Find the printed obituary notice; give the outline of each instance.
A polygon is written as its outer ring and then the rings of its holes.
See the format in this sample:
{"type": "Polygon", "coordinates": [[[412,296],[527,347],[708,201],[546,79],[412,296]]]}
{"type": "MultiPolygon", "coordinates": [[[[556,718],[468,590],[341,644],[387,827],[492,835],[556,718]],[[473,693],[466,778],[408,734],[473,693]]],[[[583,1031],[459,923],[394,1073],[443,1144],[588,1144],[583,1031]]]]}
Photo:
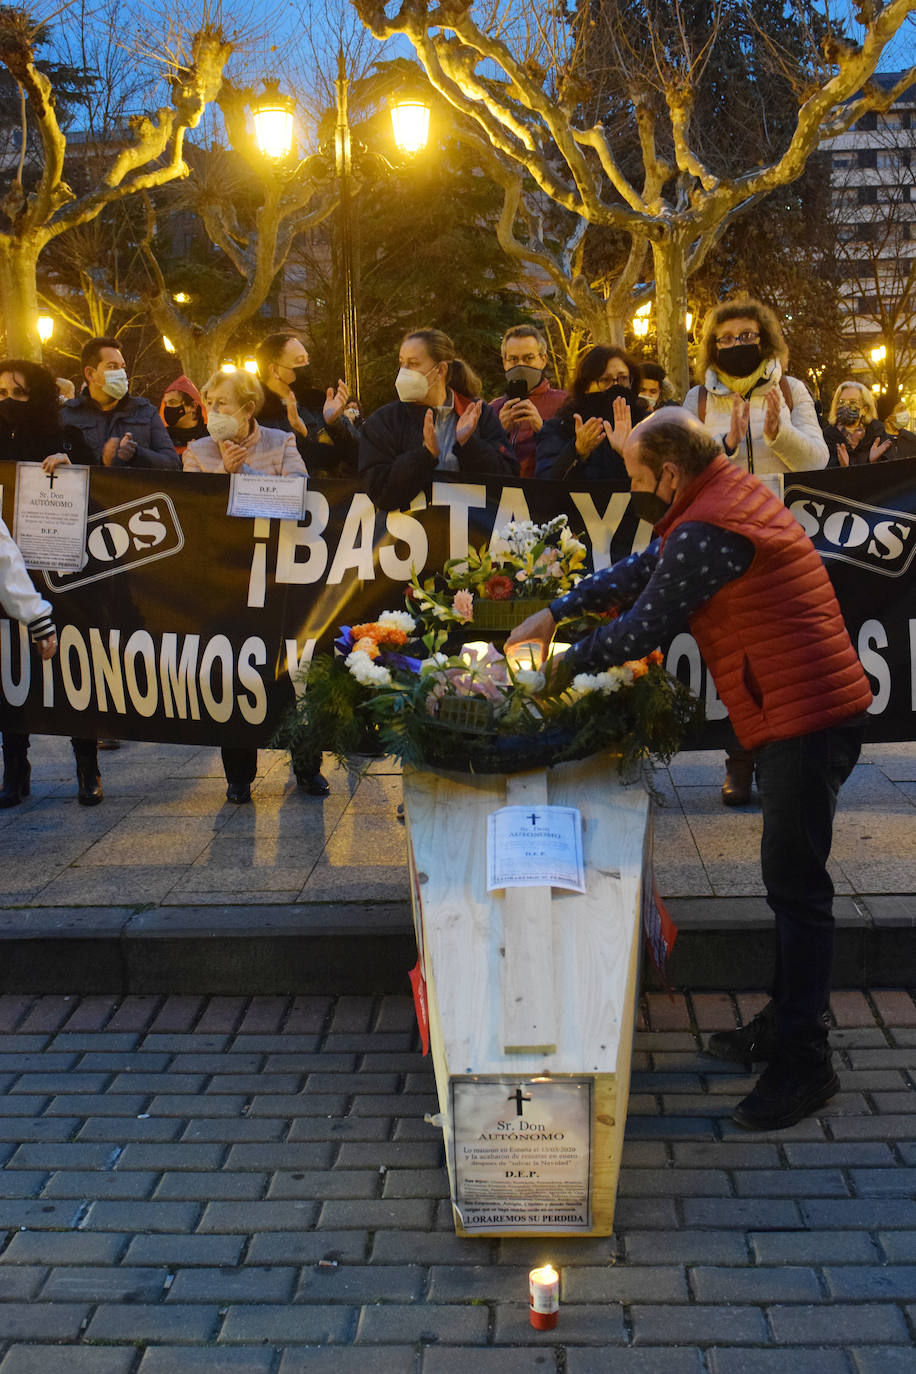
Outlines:
{"type": "Polygon", "coordinates": [[[37,463],[17,463],[13,537],[19,548],[28,569],[78,573],[87,562],[86,535],[89,493],[89,467],[68,465],[59,467],[50,475],[37,463]]]}
{"type": "Polygon", "coordinates": [[[489,814],[487,841],[487,890],[525,886],[552,886],[580,892],[586,892],[582,839],[581,813],[577,808],[535,805],[530,807],[514,806],[505,807],[489,814]]]}
{"type": "Polygon", "coordinates": [[[518,1230],[542,1233],[586,1231],[591,1227],[589,1182],[591,1103],[591,1080],[520,1080],[507,1078],[496,1080],[454,1079],[450,1080],[455,1170],[455,1204],[467,1232],[518,1230]]]}
{"type": "Polygon", "coordinates": [[[275,476],[259,474],[237,473],[231,475],[227,514],[231,516],[256,518],[260,517],[301,520],[305,517],[306,503],[306,479],[301,476],[275,476]]]}

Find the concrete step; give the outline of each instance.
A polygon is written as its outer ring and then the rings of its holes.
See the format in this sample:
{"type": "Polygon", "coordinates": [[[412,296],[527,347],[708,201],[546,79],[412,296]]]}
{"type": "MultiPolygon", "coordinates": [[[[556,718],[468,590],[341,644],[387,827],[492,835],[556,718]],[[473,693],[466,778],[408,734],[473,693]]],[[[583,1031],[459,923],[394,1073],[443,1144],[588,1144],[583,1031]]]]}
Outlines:
{"type": "MultiPolygon", "coordinates": [[[[151,907],[19,907],[0,910],[0,992],[95,994],[302,994],[306,993],[373,994],[403,993],[416,953],[409,904],[390,902],[151,907]]],[[[667,903],[680,931],[667,972],[673,987],[697,990],[752,990],[765,988],[773,953],[773,919],[762,897],[712,898],[674,898],[667,903]]],[[[847,988],[896,986],[916,964],[916,895],[838,896],[834,985],[847,988]]],[[[660,986],[655,971],[647,968],[646,986],[660,986]]]]}

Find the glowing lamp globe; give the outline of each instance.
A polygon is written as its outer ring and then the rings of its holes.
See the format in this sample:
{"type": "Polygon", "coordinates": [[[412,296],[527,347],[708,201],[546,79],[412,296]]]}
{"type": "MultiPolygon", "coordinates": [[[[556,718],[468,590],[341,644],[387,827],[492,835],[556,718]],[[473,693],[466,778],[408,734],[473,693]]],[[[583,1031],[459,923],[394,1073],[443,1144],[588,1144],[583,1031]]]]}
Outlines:
{"type": "Polygon", "coordinates": [[[243,368],[248,374],[257,375],[258,371],[258,364],[256,358],[246,358],[243,363],[243,368]]]}
{"type": "Polygon", "coordinates": [[[54,321],[52,317],[44,315],[37,316],[36,327],[39,338],[42,343],[46,342],[52,337],[54,328],[54,321]]]}
{"type": "Polygon", "coordinates": [[[234,362],[230,361],[224,361],[220,367],[220,371],[225,374],[230,374],[236,372],[236,366],[234,362]]]}
{"type": "Polygon", "coordinates": [[[392,105],[391,112],[394,138],[396,145],[401,152],[407,154],[414,154],[425,148],[429,135],[430,107],[419,101],[403,101],[392,105]]]}
{"type": "Polygon", "coordinates": [[[174,354],[176,350],[172,340],[166,335],[162,335],[162,344],[165,351],[170,354],[174,354]]]}
{"type": "Polygon", "coordinates": [[[289,156],[293,147],[293,132],[294,102],[292,98],[281,93],[277,82],[265,82],[265,93],[252,104],[251,109],[256,144],[262,154],[279,162],[289,156]]]}

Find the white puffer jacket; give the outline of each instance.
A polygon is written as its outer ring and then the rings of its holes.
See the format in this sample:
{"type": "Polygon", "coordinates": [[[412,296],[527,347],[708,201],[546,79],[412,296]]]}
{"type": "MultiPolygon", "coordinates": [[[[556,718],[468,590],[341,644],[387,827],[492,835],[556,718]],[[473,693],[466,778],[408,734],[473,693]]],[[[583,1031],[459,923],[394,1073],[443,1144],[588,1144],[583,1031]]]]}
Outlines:
{"type": "MultiPolygon", "coordinates": [[[[750,396],[749,437],[741,442],[730,460],[744,470],[748,470],[748,438],[753,462],[752,471],[758,475],[823,468],[827,465],[829,454],[811,396],[803,382],[788,375],[785,380],[791,391],[793,402],[791,411],[780,390],[780,424],[776,437],[771,441],[764,436],[765,394],[775,387],[778,391],[782,370],[779,361],[773,358],[768,365],[764,379],[757,383],[750,396]]],[[[713,369],[708,369],[705,380],[707,396],[704,423],[713,435],[724,441],[730,426],[734,394],[723,383],[713,369]]],[[[699,415],[700,386],[689,390],[683,406],[694,415],[699,415]]]]}
{"type": "Polygon", "coordinates": [[[52,606],[39,595],[32,583],[19,550],[4,522],[0,519],[0,604],[7,615],[12,619],[19,620],[28,626],[31,639],[37,641],[55,632],[52,606]]]}

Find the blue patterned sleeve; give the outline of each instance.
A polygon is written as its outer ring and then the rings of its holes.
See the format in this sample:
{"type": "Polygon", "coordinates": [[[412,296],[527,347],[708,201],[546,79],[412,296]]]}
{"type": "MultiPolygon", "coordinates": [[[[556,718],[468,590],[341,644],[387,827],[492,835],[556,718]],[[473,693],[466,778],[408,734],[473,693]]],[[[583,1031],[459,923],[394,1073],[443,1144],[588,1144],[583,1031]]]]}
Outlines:
{"type": "Polygon", "coordinates": [[[745,537],[710,524],[692,522],[679,526],[661,550],[657,540],[641,555],[635,555],[579,584],[574,592],[552,604],[552,612],[568,618],[582,610],[607,609],[614,605],[624,608],[619,617],[576,643],[567,655],[570,668],[598,670],[644,656],[686,627],[690,616],[714,596],[718,590],[747,571],[754,557],[753,543],[745,537]],[[614,574],[636,558],[646,560],[654,554],[654,567],[633,596],[628,596],[638,580],[635,570],[625,574],[619,583],[625,594],[618,598],[614,574]],[[603,600],[595,599],[587,582],[597,585],[606,593],[603,600]],[[575,609],[566,609],[570,597],[575,597],[575,609]]]}

